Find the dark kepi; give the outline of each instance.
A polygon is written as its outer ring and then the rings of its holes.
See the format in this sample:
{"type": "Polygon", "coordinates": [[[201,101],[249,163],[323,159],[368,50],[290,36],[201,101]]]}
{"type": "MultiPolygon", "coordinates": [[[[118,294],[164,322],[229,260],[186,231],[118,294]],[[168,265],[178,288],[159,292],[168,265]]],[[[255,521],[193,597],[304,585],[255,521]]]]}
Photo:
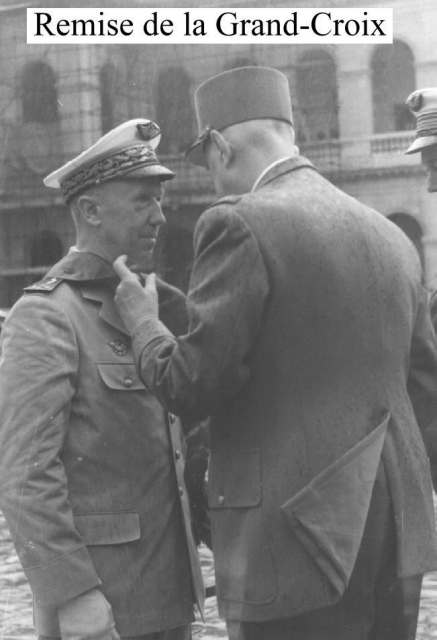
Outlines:
{"type": "Polygon", "coordinates": [[[198,130],[198,135],[196,139],[186,152],[188,159],[195,164],[206,166],[204,154],[204,145],[212,129],[220,131],[232,125],[250,120],[263,119],[276,119],[292,124],[292,110],[288,79],[282,72],[272,68],[265,67],[247,66],[229,70],[212,77],[201,84],[197,89],[194,95],[194,100],[198,130]],[[223,108],[223,96],[226,96],[226,108],[223,108]]]}

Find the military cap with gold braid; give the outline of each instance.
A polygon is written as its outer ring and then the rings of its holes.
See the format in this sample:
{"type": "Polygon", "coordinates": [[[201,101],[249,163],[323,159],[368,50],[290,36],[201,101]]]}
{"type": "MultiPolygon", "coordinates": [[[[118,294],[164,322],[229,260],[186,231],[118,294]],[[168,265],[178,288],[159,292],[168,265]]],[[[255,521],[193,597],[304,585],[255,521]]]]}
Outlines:
{"type": "Polygon", "coordinates": [[[417,153],[433,145],[437,145],[437,87],[416,90],[407,98],[406,103],[416,118],[417,122],[416,138],[406,152],[408,154],[417,153]]]}
{"type": "Polygon", "coordinates": [[[273,68],[265,67],[248,66],[229,70],[212,77],[201,84],[197,89],[194,96],[194,100],[198,129],[198,136],[186,152],[187,157],[192,163],[205,166],[204,145],[212,129],[220,131],[232,125],[251,120],[264,119],[275,119],[284,121],[292,124],[292,110],[288,79],[283,73],[273,68]]]}
{"type": "Polygon", "coordinates": [[[44,184],[48,187],[61,189],[65,202],[94,185],[121,178],[125,179],[157,177],[163,180],[174,178],[174,173],[160,163],[155,152],[160,140],[160,128],[155,122],[141,118],[127,121],[121,124],[107,133],[94,144],[58,169],[49,174],[44,180],[44,184]]]}

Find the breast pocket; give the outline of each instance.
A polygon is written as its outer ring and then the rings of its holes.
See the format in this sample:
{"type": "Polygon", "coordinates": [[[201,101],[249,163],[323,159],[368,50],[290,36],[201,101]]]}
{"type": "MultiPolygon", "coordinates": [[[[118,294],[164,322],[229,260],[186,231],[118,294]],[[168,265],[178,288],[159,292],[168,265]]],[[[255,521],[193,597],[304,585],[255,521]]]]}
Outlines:
{"type": "Polygon", "coordinates": [[[113,390],[134,391],[145,390],[145,385],[139,377],[136,368],[135,363],[110,363],[106,362],[104,363],[97,363],[99,374],[105,386],[113,390]]]}

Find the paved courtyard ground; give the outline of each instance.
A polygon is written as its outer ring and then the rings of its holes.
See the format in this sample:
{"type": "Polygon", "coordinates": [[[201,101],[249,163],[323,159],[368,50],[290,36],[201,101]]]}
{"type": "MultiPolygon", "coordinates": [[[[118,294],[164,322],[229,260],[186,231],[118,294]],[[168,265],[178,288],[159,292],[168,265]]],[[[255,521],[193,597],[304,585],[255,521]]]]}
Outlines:
{"type": "MultiPolygon", "coordinates": [[[[0,514],[0,640],[35,640],[35,635],[32,629],[31,594],[23,573],[20,567],[2,516],[0,514]]],[[[421,607],[417,640],[437,640],[437,573],[427,575],[423,586],[421,607]]],[[[224,623],[218,618],[215,598],[208,598],[206,609],[206,622],[195,621],[194,634],[195,639],[210,640],[227,637],[224,623]]],[[[204,547],[201,552],[203,571],[207,584],[214,583],[212,555],[204,547]]]]}

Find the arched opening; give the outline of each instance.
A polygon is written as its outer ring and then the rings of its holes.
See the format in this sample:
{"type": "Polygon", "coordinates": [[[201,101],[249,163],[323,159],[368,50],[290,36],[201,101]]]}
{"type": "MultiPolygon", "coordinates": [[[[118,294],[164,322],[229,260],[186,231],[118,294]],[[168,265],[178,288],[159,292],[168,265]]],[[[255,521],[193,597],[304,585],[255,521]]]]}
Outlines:
{"type": "Polygon", "coordinates": [[[409,46],[401,41],[395,40],[392,46],[382,45],[377,46],[373,54],[371,64],[374,132],[379,133],[415,129],[415,118],[405,104],[405,99],[415,88],[415,65],[414,56],[409,46]]]}
{"type": "Polygon", "coordinates": [[[58,99],[55,74],[50,65],[41,61],[37,61],[26,64],[23,70],[21,92],[23,122],[29,122],[50,123],[58,119],[59,115],[58,110],[58,99]]]}
{"type": "Polygon", "coordinates": [[[192,140],[194,127],[190,93],[191,83],[190,77],[182,67],[172,67],[161,72],[158,77],[156,85],[156,97],[155,104],[160,126],[162,130],[162,136],[159,153],[178,153],[185,150],[192,140]]]}
{"type": "Polygon", "coordinates": [[[337,74],[335,61],[326,51],[315,49],[306,52],[297,64],[296,73],[296,96],[297,102],[295,110],[295,125],[298,142],[308,142],[339,138],[338,103],[337,74]]]}
{"type": "Polygon", "coordinates": [[[43,266],[49,266],[57,262],[63,256],[63,245],[58,235],[54,232],[50,230],[42,230],[35,235],[31,242],[30,255],[31,265],[32,267],[43,266]]]}
{"type": "Polygon", "coordinates": [[[409,238],[415,246],[420,258],[422,266],[422,268],[424,264],[423,245],[422,241],[423,233],[421,226],[413,216],[405,213],[395,213],[388,216],[388,219],[397,225],[409,238]]]}
{"type": "Polygon", "coordinates": [[[112,129],[115,125],[114,100],[116,92],[117,70],[113,63],[107,62],[101,68],[99,72],[100,114],[101,112],[101,129],[103,134],[112,129]]]}

